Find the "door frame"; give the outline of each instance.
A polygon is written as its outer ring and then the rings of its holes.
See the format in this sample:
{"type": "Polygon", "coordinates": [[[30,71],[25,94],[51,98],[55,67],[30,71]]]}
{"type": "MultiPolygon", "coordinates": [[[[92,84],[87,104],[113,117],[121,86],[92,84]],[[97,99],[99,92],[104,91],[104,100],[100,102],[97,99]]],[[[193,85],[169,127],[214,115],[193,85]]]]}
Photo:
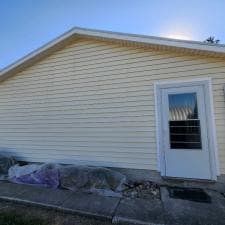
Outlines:
{"type": "Polygon", "coordinates": [[[154,82],[155,107],[156,130],[157,146],[157,168],[162,177],[166,175],[165,158],[165,152],[163,149],[163,141],[162,139],[163,135],[162,122],[162,118],[161,110],[162,112],[161,97],[161,89],[165,88],[186,86],[197,85],[202,85],[204,89],[204,92],[206,100],[206,114],[207,126],[209,127],[208,131],[209,153],[211,175],[211,180],[217,180],[217,176],[220,175],[219,167],[217,142],[216,133],[215,121],[213,101],[212,87],[212,83],[211,78],[207,77],[208,78],[199,78],[186,80],[182,80],[158,81],[154,82]]]}

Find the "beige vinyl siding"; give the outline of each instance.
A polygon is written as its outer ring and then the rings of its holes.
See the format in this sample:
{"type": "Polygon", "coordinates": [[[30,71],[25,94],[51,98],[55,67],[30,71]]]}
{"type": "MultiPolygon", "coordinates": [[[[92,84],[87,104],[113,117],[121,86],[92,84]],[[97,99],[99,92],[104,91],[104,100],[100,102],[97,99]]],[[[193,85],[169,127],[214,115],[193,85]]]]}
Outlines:
{"type": "Polygon", "coordinates": [[[0,145],[2,153],[12,154],[19,159],[40,162],[84,163],[88,164],[157,170],[154,92],[153,81],[164,80],[170,80],[191,79],[199,77],[212,77],[216,123],[220,165],[221,172],[225,174],[225,109],[223,87],[225,80],[225,63],[222,59],[184,55],[141,48],[124,46],[107,42],[84,39],[70,45],[0,84],[0,145]]]}

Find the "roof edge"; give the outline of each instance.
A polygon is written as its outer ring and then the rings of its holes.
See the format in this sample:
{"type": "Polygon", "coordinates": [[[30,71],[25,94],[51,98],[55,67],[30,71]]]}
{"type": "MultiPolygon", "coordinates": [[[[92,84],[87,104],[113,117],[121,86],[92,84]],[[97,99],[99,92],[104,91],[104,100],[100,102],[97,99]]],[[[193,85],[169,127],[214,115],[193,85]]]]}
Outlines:
{"type": "Polygon", "coordinates": [[[169,38],[144,35],[128,33],[119,32],[107,31],[94,29],[90,29],[78,27],[75,27],[74,30],[77,33],[81,35],[90,36],[101,37],[111,39],[115,39],[129,41],[138,42],[146,44],[164,45],[169,47],[188,48],[192,49],[209,51],[221,53],[225,53],[225,45],[223,44],[214,44],[197,41],[185,40],[175,39],[169,38]]]}
{"type": "Polygon", "coordinates": [[[94,29],[90,29],[78,27],[74,27],[68,31],[49,42],[25,56],[15,62],[4,68],[0,73],[0,80],[2,79],[17,68],[44,53],[68,39],[76,35],[81,36],[91,37],[114,40],[132,42],[143,44],[146,44],[154,46],[164,46],[170,48],[193,50],[203,52],[208,52],[217,54],[220,56],[225,56],[225,45],[217,44],[210,44],[202,42],[197,41],[179,40],[169,38],[149,36],[145,35],[132,34],[117,32],[107,31],[94,29]]]}

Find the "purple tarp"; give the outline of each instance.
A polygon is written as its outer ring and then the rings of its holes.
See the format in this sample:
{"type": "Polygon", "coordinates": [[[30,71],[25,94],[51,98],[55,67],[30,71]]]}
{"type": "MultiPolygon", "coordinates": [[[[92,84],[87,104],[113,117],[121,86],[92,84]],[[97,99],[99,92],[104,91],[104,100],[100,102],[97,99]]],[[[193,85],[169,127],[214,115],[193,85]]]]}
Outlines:
{"type": "Polygon", "coordinates": [[[57,188],[59,185],[59,174],[58,169],[50,164],[45,164],[40,166],[38,165],[31,167],[33,165],[18,166],[18,165],[13,168],[12,166],[10,173],[9,171],[10,177],[10,181],[16,183],[23,184],[27,184],[40,186],[53,188],[57,188]]]}

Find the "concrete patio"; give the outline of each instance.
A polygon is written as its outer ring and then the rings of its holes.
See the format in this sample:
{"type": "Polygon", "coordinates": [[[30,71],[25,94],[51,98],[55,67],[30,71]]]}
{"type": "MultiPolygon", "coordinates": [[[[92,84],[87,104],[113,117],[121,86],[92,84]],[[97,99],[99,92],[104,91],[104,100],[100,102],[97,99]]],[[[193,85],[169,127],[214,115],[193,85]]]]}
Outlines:
{"type": "Polygon", "coordinates": [[[202,203],[185,200],[170,198],[166,187],[161,187],[161,200],[149,200],[98,196],[93,194],[75,193],[70,191],[58,189],[57,190],[9,183],[5,182],[0,182],[0,200],[4,200],[36,206],[45,207],[69,213],[105,219],[116,224],[152,224],[166,224],[199,225],[219,225],[225,224],[225,197],[220,192],[212,190],[206,190],[207,194],[211,197],[212,203],[202,203]]]}

